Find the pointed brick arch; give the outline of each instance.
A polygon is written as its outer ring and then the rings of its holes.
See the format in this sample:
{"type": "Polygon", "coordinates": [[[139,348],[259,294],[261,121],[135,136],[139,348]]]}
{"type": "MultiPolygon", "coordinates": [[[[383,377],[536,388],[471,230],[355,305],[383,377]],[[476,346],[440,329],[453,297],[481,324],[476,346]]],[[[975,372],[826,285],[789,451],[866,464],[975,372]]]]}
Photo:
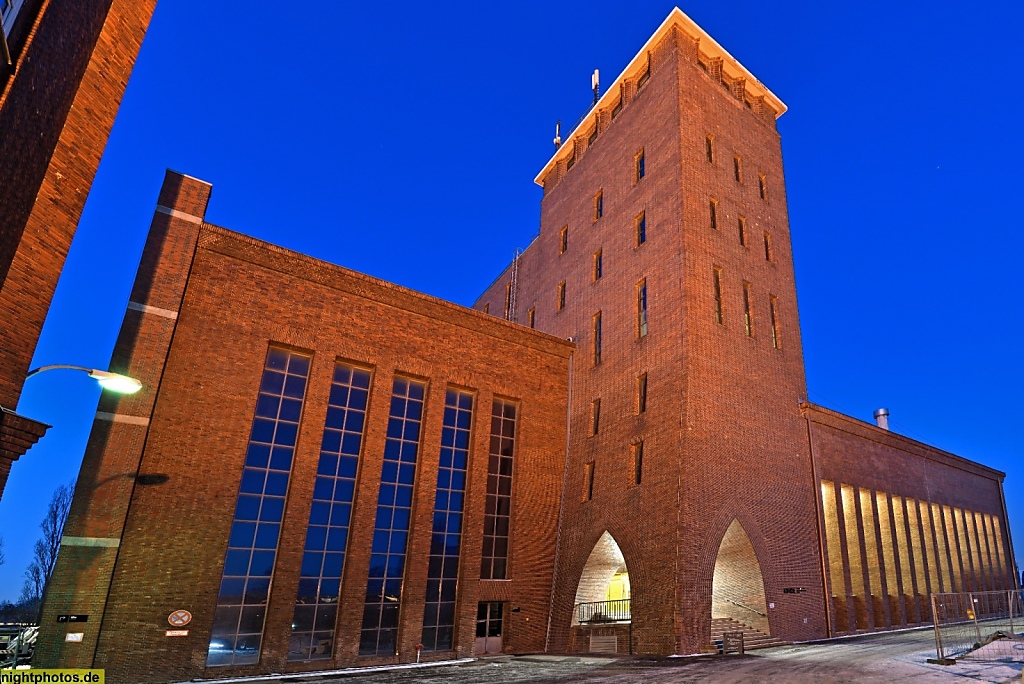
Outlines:
{"type": "Polygon", "coordinates": [[[764,579],[760,563],[751,540],[738,520],[734,519],[723,536],[715,562],[712,587],[711,618],[722,617],[735,619],[768,635],[770,631],[767,610],[764,579]]]}
{"type": "MultiPolygon", "coordinates": [[[[622,552],[618,544],[609,532],[605,530],[599,538],[590,554],[581,574],[575,597],[574,604],[604,601],[609,587],[613,578],[616,574],[624,572],[628,574],[628,569],[622,552]]],[[[573,622],[575,625],[577,617],[574,610],[573,622]]]]}

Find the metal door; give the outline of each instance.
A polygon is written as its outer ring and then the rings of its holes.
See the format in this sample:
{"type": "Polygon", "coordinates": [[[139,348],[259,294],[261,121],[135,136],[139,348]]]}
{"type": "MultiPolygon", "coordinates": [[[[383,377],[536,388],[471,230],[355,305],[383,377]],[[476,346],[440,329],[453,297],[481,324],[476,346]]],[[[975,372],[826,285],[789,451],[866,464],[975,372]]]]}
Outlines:
{"type": "Polygon", "coordinates": [[[499,602],[478,603],[478,611],[476,635],[474,654],[479,655],[501,654],[502,648],[503,604],[499,602]]]}

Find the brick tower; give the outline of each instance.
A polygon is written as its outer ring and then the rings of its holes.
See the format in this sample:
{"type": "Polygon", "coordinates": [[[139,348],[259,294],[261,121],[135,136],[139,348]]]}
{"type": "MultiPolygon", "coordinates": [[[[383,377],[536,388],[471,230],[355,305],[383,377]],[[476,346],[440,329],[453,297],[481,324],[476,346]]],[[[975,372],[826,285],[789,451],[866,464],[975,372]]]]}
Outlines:
{"type": "Polygon", "coordinates": [[[700,653],[710,645],[712,618],[733,619],[787,641],[826,636],[823,587],[811,463],[799,401],[806,395],[780,142],[775,122],[786,106],[680,10],[675,9],[535,179],[543,188],[540,235],[478,301],[476,307],[578,342],[571,378],[570,438],[549,649],[588,651],[581,639],[618,636],[618,650],[648,653],[700,653]],[[632,634],[608,626],[595,631],[574,606],[592,603],[607,612],[617,580],[631,590],[632,634]]]}

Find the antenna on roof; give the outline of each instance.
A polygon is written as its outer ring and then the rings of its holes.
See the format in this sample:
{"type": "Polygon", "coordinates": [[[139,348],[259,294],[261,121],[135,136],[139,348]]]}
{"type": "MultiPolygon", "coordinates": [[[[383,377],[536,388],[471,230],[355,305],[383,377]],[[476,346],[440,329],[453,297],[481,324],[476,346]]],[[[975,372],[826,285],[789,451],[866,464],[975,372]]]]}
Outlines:
{"type": "Polygon", "coordinates": [[[594,104],[598,103],[599,97],[599,70],[595,69],[592,75],[592,89],[594,93],[594,104]]]}
{"type": "Polygon", "coordinates": [[[557,151],[560,147],[562,142],[560,135],[560,125],[561,123],[559,119],[556,124],[556,134],[553,142],[557,151]]]}

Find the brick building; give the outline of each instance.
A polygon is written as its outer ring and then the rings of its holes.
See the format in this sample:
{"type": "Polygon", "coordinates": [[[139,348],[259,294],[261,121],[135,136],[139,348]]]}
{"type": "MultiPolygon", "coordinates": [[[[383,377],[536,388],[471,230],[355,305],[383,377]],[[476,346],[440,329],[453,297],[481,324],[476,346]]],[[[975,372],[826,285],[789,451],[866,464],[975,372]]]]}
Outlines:
{"type": "Polygon", "coordinates": [[[10,0],[0,3],[0,186],[0,435],[0,496],[14,461],[24,454],[49,427],[28,417],[14,413],[45,316],[129,76],[155,6],[155,0],[84,0],[70,3],[45,0],[10,0]]]}
{"type": "Polygon", "coordinates": [[[540,235],[468,310],[254,240],[204,222],[210,184],[168,172],[110,368],[142,379],[144,390],[127,398],[102,397],[43,615],[36,666],[105,667],[111,681],[153,682],[400,662],[457,657],[474,653],[612,651],[660,654],[704,652],[722,629],[741,629],[760,643],[801,640],[929,622],[929,592],[1010,589],[1016,584],[1000,472],[807,402],[777,118],[786,106],[680,11],[675,9],[536,177],[543,190],[540,235]],[[57,614],[89,614],[89,622],[57,624],[57,614]]]}

